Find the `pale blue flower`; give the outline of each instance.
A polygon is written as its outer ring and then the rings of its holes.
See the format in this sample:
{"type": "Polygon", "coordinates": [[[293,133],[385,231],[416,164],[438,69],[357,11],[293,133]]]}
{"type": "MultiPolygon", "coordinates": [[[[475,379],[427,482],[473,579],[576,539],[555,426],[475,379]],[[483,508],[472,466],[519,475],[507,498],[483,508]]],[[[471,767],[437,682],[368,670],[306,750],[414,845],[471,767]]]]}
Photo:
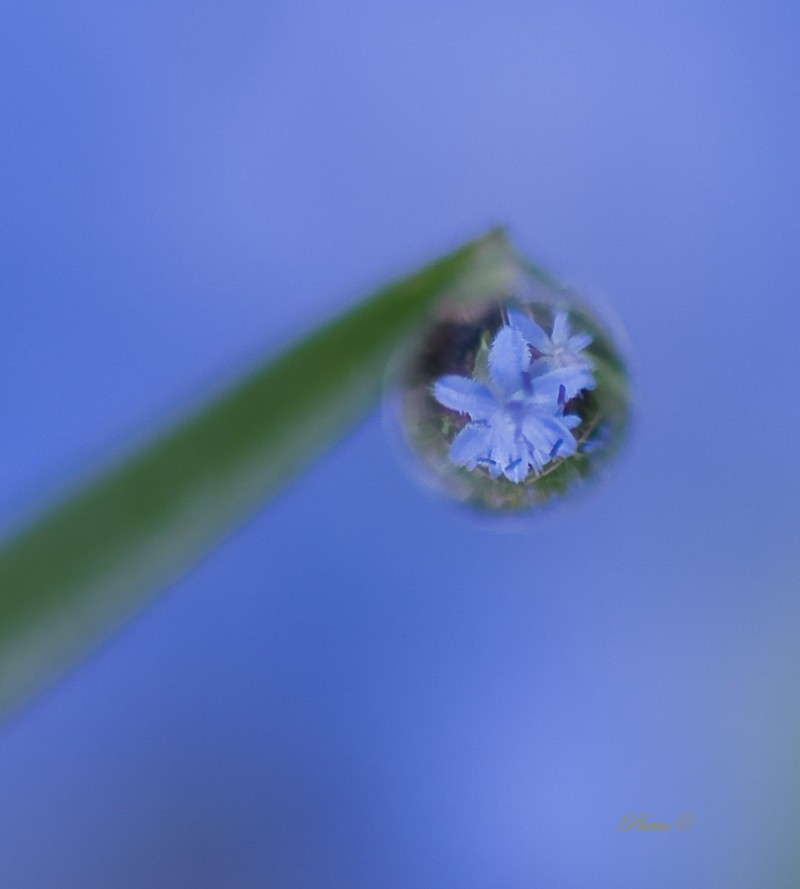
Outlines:
{"type": "Polygon", "coordinates": [[[567,313],[562,311],[555,313],[552,333],[549,337],[536,322],[520,312],[509,310],[508,314],[511,325],[520,331],[532,350],[531,376],[538,381],[538,388],[541,393],[546,391],[557,397],[560,386],[564,387],[566,400],[573,398],[582,390],[595,388],[592,360],[581,352],[593,341],[588,334],[571,332],[567,313]]]}
{"type": "Polygon", "coordinates": [[[470,378],[448,374],[435,381],[433,393],[438,402],[448,408],[469,416],[470,422],[457,434],[450,447],[449,455],[454,464],[473,470],[481,465],[494,478],[502,474],[514,482],[522,482],[532,469],[537,474],[553,459],[574,454],[577,445],[571,430],[581,423],[579,416],[563,414],[565,391],[563,385],[553,398],[549,383],[541,388],[530,372],[530,354],[525,337],[516,327],[504,326],[497,333],[488,353],[489,383],[484,385],[470,378]]]}

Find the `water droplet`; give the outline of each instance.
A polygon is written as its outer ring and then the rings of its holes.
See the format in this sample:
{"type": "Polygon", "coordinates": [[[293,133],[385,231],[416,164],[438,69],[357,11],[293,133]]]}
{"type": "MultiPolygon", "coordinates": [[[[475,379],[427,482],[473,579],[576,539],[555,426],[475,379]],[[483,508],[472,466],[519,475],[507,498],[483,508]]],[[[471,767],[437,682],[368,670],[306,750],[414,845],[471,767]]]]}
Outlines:
{"type": "Polygon", "coordinates": [[[455,500],[489,512],[511,514],[530,513],[586,487],[588,482],[599,477],[624,440],[629,418],[629,379],[625,363],[606,324],[584,301],[533,267],[527,267],[506,293],[442,305],[434,322],[395,363],[390,382],[390,414],[399,425],[405,444],[416,457],[425,479],[455,500]]]}

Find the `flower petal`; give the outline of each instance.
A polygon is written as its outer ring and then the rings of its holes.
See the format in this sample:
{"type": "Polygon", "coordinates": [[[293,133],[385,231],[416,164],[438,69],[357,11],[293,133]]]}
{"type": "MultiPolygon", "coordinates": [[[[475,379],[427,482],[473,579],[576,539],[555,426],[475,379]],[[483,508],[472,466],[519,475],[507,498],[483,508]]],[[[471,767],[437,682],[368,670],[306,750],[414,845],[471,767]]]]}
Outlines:
{"type": "Polygon", "coordinates": [[[567,313],[563,311],[559,311],[555,315],[553,322],[553,332],[551,338],[556,347],[565,345],[570,337],[570,328],[567,313]]]}
{"type": "Polygon", "coordinates": [[[510,481],[521,482],[527,475],[529,471],[529,445],[517,428],[517,424],[508,417],[504,418],[494,426],[492,433],[492,456],[496,461],[502,472],[510,481]]]}
{"type": "Polygon", "coordinates": [[[457,434],[450,446],[449,455],[452,462],[460,466],[466,466],[471,469],[475,468],[479,460],[488,456],[489,450],[489,427],[483,424],[470,423],[457,434]]]}
{"type": "Polygon", "coordinates": [[[517,311],[509,309],[508,316],[510,324],[521,332],[527,343],[533,346],[539,351],[545,354],[552,352],[553,347],[550,338],[540,326],[526,315],[517,311]]]}
{"type": "Polygon", "coordinates": [[[526,447],[514,460],[510,462],[504,467],[503,471],[506,477],[511,481],[516,483],[520,483],[526,478],[530,471],[529,464],[528,450],[526,447]]]}
{"type": "Polygon", "coordinates": [[[583,333],[578,333],[569,337],[566,344],[569,351],[575,353],[579,352],[591,344],[592,338],[589,334],[583,333]]]}
{"type": "Polygon", "coordinates": [[[496,460],[492,459],[481,460],[481,465],[485,466],[492,478],[498,477],[502,473],[502,468],[496,460]]]}
{"type": "Polygon", "coordinates": [[[577,443],[569,428],[560,417],[551,417],[543,420],[542,424],[554,442],[551,448],[559,441],[557,457],[565,457],[574,453],[577,447],[577,443]]]}
{"type": "Polygon", "coordinates": [[[549,399],[555,404],[558,400],[560,387],[563,385],[565,389],[565,399],[568,401],[584,389],[593,389],[595,385],[594,377],[586,366],[577,364],[561,367],[555,366],[545,358],[533,364],[532,375],[533,399],[537,401],[549,399]]]}
{"type": "MultiPolygon", "coordinates": [[[[550,418],[530,413],[523,421],[522,430],[524,436],[533,451],[537,451],[547,455],[561,436],[558,429],[554,430],[547,422],[550,418]]],[[[567,434],[572,434],[566,429],[567,434]]]]}
{"type": "Polygon", "coordinates": [[[434,383],[433,394],[437,401],[444,406],[460,413],[468,414],[472,420],[485,420],[498,408],[495,398],[486,387],[466,377],[455,375],[447,375],[440,378],[434,383]]]}
{"type": "Polygon", "coordinates": [[[489,352],[489,369],[492,382],[498,391],[506,399],[523,387],[523,374],[527,371],[530,364],[530,355],[525,339],[520,331],[510,326],[504,326],[497,332],[489,352]]]}

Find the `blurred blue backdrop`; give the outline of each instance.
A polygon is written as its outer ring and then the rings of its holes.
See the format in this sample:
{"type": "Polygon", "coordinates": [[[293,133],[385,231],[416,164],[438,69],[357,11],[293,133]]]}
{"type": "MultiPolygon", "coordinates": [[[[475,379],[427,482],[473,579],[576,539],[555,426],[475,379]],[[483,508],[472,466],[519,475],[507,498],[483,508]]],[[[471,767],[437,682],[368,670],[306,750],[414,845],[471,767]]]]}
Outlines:
{"type": "Polygon", "coordinates": [[[516,535],[496,534],[413,486],[387,444],[379,415],[368,421],[143,615],[3,729],[0,739],[0,856],[4,884],[14,889],[174,887],[562,889],[701,887],[793,889],[800,879],[794,814],[800,801],[800,583],[797,374],[800,206],[800,6],[791,2],[478,2],[329,2],[6,1],[0,11],[0,417],[0,518],[4,522],[240,369],[332,315],[379,283],[498,223],[508,223],[518,246],[553,271],[605,296],[628,330],[636,365],[639,408],[635,433],[616,474],[589,499],[516,535]],[[668,823],[689,810],[698,820],[690,833],[619,833],[619,819],[636,810],[668,823]]]}

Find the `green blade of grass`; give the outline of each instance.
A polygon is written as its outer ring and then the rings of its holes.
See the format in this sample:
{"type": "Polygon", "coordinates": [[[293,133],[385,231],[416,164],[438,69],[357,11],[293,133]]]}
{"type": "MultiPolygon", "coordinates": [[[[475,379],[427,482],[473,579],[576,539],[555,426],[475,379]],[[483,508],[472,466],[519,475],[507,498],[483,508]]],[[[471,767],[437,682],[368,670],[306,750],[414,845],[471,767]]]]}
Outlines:
{"type": "Polygon", "coordinates": [[[247,517],[354,424],[378,399],[390,355],[428,319],[439,299],[464,299],[501,290],[508,284],[514,261],[503,232],[493,231],[410,276],[389,285],[278,356],[255,368],[234,385],[81,487],[18,531],[0,547],[0,715],[19,704],[109,633],[247,517]]]}

